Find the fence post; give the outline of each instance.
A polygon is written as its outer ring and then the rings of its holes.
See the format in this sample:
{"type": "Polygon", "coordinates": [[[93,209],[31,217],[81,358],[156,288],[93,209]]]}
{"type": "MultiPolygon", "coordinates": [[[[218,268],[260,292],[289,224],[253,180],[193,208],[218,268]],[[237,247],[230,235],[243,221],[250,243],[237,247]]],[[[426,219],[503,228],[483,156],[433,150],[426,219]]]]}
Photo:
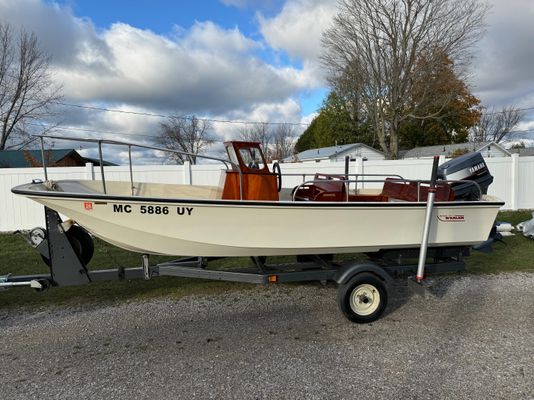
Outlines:
{"type": "Polygon", "coordinates": [[[355,169],[355,173],[359,175],[363,173],[363,161],[362,157],[356,157],[355,169]]]}
{"type": "Polygon", "coordinates": [[[188,184],[191,185],[193,184],[192,175],[191,163],[188,161],[184,161],[183,166],[183,178],[184,184],[188,184]]]}
{"type": "Polygon", "coordinates": [[[513,153],[511,156],[512,167],[511,168],[511,202],[510,206],[511,210],[518,210],[519,190],[519,154],[513,153]]]}
{"type": "MultiPolygon", "coordinates": [[[[363,157],[359,156],[355,158],[355,163],[354,167],[356,176],[356,180],[359,181],[363,180],[363,177],[361,176],[364,172],[363,167],[363,157]]],[[[355,185],[355,193],[357,193],[359,189],[360,185],[363,190],[364,186],[363,182],[356,182],[355,185]]]]}
{"type": "Polygon", "coordinates": [[[85,165],[85,179],[88,180],[94,180],[95,178],[94,170],[93,166],[94,167],[93,163],[89,162],[88,161],[85,165]]]}

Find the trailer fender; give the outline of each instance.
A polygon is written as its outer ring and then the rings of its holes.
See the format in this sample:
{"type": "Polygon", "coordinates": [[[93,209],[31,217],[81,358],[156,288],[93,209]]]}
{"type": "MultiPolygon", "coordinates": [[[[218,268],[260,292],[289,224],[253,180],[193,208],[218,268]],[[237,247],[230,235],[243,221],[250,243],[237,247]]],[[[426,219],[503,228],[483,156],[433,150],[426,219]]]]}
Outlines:
{"type": "Polygon", "coordinates": [[[336,274],[333,279],[337,283],[341,285],[346,283],[356,275],[362,273],[371,273],[377,276],[382,280],[389,286],[393,284],[394,280],[385,270],[376,264],[368,262],[363,263],[359,262],[351,262],[341,266],[336,274]]]}

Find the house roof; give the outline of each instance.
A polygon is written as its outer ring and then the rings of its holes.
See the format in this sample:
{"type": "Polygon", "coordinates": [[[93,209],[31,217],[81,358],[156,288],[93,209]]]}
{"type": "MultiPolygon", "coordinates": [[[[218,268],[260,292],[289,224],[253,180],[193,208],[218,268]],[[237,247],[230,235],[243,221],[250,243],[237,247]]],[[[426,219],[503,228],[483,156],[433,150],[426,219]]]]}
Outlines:
{"type": "Polygon", "coordinates": [[[469,142],[467,143],[451,144],[431,146],[419,147],[414,148],[403,153],[402,158],[417,158],[432,157],[436,155],[440,155],[451,156],[455,151],[467,149],[467,150],[472,152],[476,151],[480,151],[491,145],[497,146],[499,148],[506,154],[510,155],[511,153],[495,142],[469,142]]]}
{"type": "MultiPolygon", "coordinates": [[[[380,151],[372,148],[362,143],[352,143],[354,144],[349,144],[334,146],[312,149],[306,150],[295,155],[299,161],[309,160],[328,159],[356,148],[363,147],[370,148],[378,153],[382,153],[380,151]]],[[[296,157],[291,156],[284,159],[284,161],[291,161],[296,157]]]]}
{"type": "Polygon", "coordinates": [[[516,153],[520,155],[518,156],[534,156],[534,147],[528,147],[526,148],[514,148],[507,150],[511,153],[516,153]]]}
{"type": "MultiPolygon", "coordinates": [[[[100,164],[100,160],[97,158],[83,157],[85,161],[99,166],[100,164]]],[[[118,164],[106,160],[102,160],[103,166],[118,166],[118,164]]]]}
{"type": "MultiPolygon", "coordinates": [[[[0,152],[0,168],[22,168],[33,167],[42,165],[42,155],[41,150],[4,150],[0,152]]],[[[52,165],[56,164],[66,157],[70,156],[79,160],[81,165],[88,161],[99,164],[98,160],[89,159],[82,156],[74,149],[52,149],[45,151],[45,158],[48,165],[52,165]]],[[[117,165],[110,162],[103,161],[103,165],[117,165]]]]}
{"type": "MultiPolygon", "coordinates": [[[[42,155],[40,150],[4,150],[0,152],[0,167],[7,168],[20,168],[33,167],[31,160],[34,160],[42,166],[42,155]]],[[[56,163],[76,151],[72,149],[57,149],[55,150],[48,150],[46,154],[47,163],[51,165],[56,163]]]]}

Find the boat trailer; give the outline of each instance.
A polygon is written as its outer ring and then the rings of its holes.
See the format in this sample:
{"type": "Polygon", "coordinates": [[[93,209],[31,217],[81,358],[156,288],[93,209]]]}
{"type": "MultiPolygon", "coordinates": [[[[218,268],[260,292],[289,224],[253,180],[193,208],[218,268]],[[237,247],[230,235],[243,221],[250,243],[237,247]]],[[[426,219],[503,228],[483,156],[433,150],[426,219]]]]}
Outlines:
{"type": "MultiPolygon", "coordinates": [[[[28,286],[38,291],[44,291],[51,287],[81,285],[100,281],[142,279],[146,280],[161,276],[168,276],[263,284],[314,281],[333,281],[339,285],[337,299],[340,309],[349,320],[359,323],[371,322],[379,318],[387,305],[388,293],[394,283],[394,276],[414,275],[418,269],[418,264],[405,261],[416,259],[420,253],[420,249],[387,250],[368,254],[369,260],[335,262],[332,255],[311,255],[297,256],[296,262],[283,264],[267,264],[267,257],[251,257],[251,267],[228,270],[211,269],[209,263],[219,258],[207,257],[187,257],[150,266],[148,255],[142,255],[142,263],[140,267],[90,270],[87,267],[93,252],[92,238],[86,231],[69,221],[63,222],[56,211],[45,207],[46,229],[34,228],[25,238],[32,247],[39,253],[50,270],[50,274],[11,276],[0,277],[0,289],[13,287],[28,286]]],[[[467,247],[428,248],[427,256],[433,261],[425,266],[426,273],[445,272],[455,272],[465,270],[463,258],[470,254],[467,247]]]]}

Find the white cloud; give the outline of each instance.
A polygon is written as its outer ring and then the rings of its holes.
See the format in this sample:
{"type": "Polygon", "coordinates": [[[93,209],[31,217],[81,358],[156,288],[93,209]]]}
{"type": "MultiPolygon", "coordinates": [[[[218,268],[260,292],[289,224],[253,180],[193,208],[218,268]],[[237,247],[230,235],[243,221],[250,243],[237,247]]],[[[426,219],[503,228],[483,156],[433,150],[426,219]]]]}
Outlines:
{"type": "Polygon", "coordinates": [[[312,61],[316,61],[321,51],[321,36],[323,31],[329,27],[336,10],[336,0],[288,0],[279,14],[272,18],[266,18],[259,13],[258,18],[261,31],[265,39],[273,48],[287,52],[290,56],[304,60],[312,61]]]}
{"type": "Polygon", "coordinates": [[[534,76],[531,71],[534,64],[534,47],[531,42],[534,35],[534,3],[530,0],[490,0],[493,7],[488,17],[488,32],[479,44],[479,55],[474,64],[474,88],[475,92],[487,106],[501,106],[505,105],[528,106],[534,105],[534,76]]]}
{"type": "MultiPolygon", "coordinates": [[[[227,112],[251,102],[283,100],[296,91],[309,86],[311,81],[300,71],[292,67],[276,68],[250,55],[249,51],[261,45],[245,37],[236,29],[224,30],[211,23],[196,23],[192,29],[173,39],[123,24],[115,24],[100,35],[110,52],[113,61],[106,74],[92,70],[90,65],[75,69],[70,67],[57,69],[58,76],[63,82],[67,95],[77,101],[87,101],[95,99],[112,102],[124,101],[144,107],[178,110],[185,113],[206,113],[227,112]]],[[[78,59],[86,58],[83,52],[78,59]]],[[[88,52],[95,51],[89,47],[88,52]]]]}
{"type": "Polygon", "coordinates": [[[225,5],[230,7],[245,8],[253,8],[274,9],[281,0],[220,0],[221,3],[225,5]]]}
{"type": "Polygon", "coordinates": [[[312,123],[314,119],[318,116],[318,112],[313,112],[313,113],[306,115],[301,118],[301,123],[304,124],[308,125],[312,123]]]}
{"type": "Polygon", "coordinates": [[[20,28],[34,32],[38,38],[42,48],[52,55],[52,64],[57,65],[71,66],[80,61],[86,65],[91,65],[95,67],[99,64],[105,64],[109,62],[110,54],[105,42],[100,39],[91,21],[73,16],[69,8],[61,7],[54,3],[47,4],[39,0],[1,0],[0,5],[0,22],[8,23],[18,32],[20,28]],[[87,58],[78,61],[78,55],[83,55],[87,58]]]}
{"type": "Polygon", "coordinates": [[[239,54],[262,47],[261,43],[245,37],[237,28],[225,30],[218,26],[212,22],[196,22],[189,31],[185,31],[177,26],[177,40],[182,39],[181,46],[187,49],[193,49],[197,51],[207,51],[221,55],[228,54],[239,54]]]}
{"type": "Polygon", "coordinates": [[[229,6],[233,6],[241,8],[246,6],[249,2],[249,0],[220,0],[222,4],[229,6]]]}
{"type": "MultiPolygon", "coordinates": [[[[300,104],[295,100],[290,98],[282,102],[274,103],[261,103],[254,105],[247,109],[237,110],[232,113],[226,118],[222,116],[216,117],[213,119],[227,119],[228,117],[232,120],[256,122],[292,122],[299,123],[301,118],[301,109],[300,104]]],[[[224,140],[229,140],[238,138],[241,130],[246,129],[253,125],[245,124],[231,124],[223,122],[214,122],[213,129],[218,136],[224,140]]],[[[302,129],[297,126],[296,130],[302,129]]]]}
{"type": "MultiPolygon", "coordinates": [[[[154,142],[153,139],[159,132],[159,124],[164,118],[162,117],[147,115],[145,109],[125,104],[121,105],[117,105],[114,109],[123,112],[107,112],[88,109],[64,107],[60,112],[63,117],[60,124],[56,129],[62,136],[97,138],[148,144],[154,142]]],[[[100,103],[87,106],[101,107],[100,103]]]]}

